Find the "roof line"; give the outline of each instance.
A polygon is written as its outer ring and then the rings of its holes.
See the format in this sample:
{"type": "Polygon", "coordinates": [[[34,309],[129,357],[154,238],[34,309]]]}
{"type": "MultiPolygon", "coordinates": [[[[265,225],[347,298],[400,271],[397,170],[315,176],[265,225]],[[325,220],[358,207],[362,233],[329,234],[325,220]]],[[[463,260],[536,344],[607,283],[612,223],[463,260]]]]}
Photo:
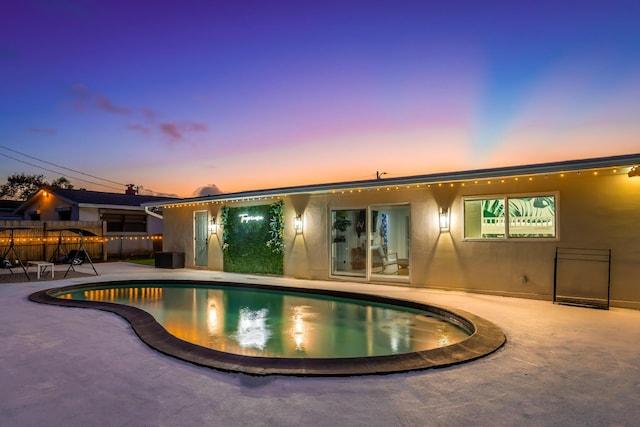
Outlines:
{"type": "Polygon", "coordinates": [[[588,169],[640,164],[640,153],[633,154],[544,163],[503,167],[479,169],[466,171],[437,173],[390,178],[328,183],[245,191],[189,198],[168,200],[162,200],[155,202],[143,203],[142,206],[161,206],[171,204],[194,203],[206,201],[218,201],[293,194],[326,192],[332,190],[340,190],[358,187],[365,188],[386,185],[398,185],[420,183],[427,183],[487,178],[504,177],[527,174],[539,174],[563,171],[574,171],[588,169]]]}

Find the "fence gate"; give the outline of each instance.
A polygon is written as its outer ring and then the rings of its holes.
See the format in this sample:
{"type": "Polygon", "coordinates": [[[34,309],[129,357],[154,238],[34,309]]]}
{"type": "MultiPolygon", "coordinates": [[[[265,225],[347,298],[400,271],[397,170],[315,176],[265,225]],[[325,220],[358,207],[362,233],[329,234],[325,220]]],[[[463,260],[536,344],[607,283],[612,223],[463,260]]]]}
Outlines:
{"type": "Polygon", "coordinates": [[[611,249],[564,248],[556,247],[554,275],[554,288],[553,303],[566,304],[609,310],[610,295],[611,249]]]}

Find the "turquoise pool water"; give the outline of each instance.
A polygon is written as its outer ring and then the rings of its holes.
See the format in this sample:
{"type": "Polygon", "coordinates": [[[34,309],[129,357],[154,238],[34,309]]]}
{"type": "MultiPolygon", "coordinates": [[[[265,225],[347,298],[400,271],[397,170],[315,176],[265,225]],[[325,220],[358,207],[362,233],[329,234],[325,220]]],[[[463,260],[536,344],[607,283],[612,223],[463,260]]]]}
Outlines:
{"type": "Polygon", "coordinates": [[[350,299],[303,293],[226,286],[196,287],[186,285],[146,284],[142,286],[121,286],[82,289],[56,294],[56,298],[109,302],[137,307],[151,314],[167,331],[181,339],[197,345],[229,353],[251,356],[293,358],[339,358],[381,356],[417,352],[451,345],[469,338],[469,332],[431,313],[413,309],[350,299]]]}

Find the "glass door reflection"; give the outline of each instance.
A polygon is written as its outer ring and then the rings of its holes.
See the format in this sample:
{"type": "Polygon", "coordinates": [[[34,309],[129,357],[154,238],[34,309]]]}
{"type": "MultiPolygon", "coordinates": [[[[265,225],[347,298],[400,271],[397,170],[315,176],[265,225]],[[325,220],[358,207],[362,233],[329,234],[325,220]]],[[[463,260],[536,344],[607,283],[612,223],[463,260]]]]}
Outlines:
{"type": "Polygon", "coordinates": [[[339,275],[357,277],[366,277],[366,255],[367,219],[366,209],[352,209],[350,210],[332,210],[331,215],[331,271],[333,275],[339,275]]]}
{"type": "Polygon", "coordinates": [[[393,280],[408,281],[410,270],[410,205],[401,205],[373,206],[370,211],[370,219],[371,227],[369,243],[369,256],[370,279],[375,280],[393,280]]]}

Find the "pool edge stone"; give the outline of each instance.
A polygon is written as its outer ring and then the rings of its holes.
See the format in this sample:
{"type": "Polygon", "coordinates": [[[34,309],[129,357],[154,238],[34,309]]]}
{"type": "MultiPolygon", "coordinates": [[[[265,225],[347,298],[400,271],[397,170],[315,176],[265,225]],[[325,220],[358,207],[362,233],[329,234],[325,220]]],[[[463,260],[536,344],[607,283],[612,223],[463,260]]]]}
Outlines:
{"type": "Polygon", "coordinates": [[[290,291],[355,299],[365,301],[382,303],[434,312],[471,328],[469,337],[458,343],[429,350],[385,356],[325,359],[321,358],[279,358],[246,356],[223,352],[192,344],[172,335],[144,310],[115,303],[61,299],[51,296],[57,293],[80,289],[124,285],[139,285],[147,283],[161,284],[178,283],[200,286],[212,285],[212,281],[174,280],[117,280],[79,284],[37,291],[29,295],[28,299],[33,302],[67,307],[90,308],[114,313],[127,321],[137,336],[148,346],[161,353],[193,364],[226,372],[235,372],[258,376],[278,375],[307,377],[316,376],[351,376],[388,374],[446,367],[472,361],[495,352],[506,343],[506,335],[494,323],[468,312],[438,305],[371,294],[310,288],[294,288],[275,285],[214,281],[216,285],[290,291]]]}

